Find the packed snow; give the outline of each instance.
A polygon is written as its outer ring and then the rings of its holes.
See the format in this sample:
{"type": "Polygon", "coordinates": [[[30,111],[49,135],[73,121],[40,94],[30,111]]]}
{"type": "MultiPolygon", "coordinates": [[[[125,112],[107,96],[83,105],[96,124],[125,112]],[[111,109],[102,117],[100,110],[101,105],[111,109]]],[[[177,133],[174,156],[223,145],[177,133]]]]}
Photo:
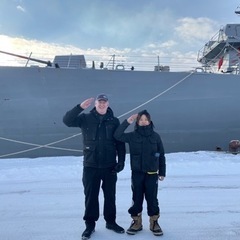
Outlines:
{"type": "MultiPolygon", "coordinates": [[[[159,182],[159,191],[158,195],[161,211],[160,224],[165,235],[159,237],[154,236],[149,229],[149,218],[146,213],[146,205],[144,201],[143,222],[143,230],[136,235],[118,234],[105,228],[105,222],[102,215],[103,197],[101,191],[100,198],[101,215],[96,225],[96,230],[90,239],[103,240],[137,239],[142,240],[160,238],[166,240],[240,240],[240,156],[222,152],[200,152],[166,154],[167,170],[167,176],[163,182],[159,182]]],[[[85,227],[83,219],[84,209],[84,198],[82,182],[82,157],[54,157],[50,158],[22,159],[0,159],[0,240],[79,240],[85,227]]],[[[131,204],[131,189],[129,156],[127,156],[126,165],[123,171],[118,174],[117,191],[117,223],[127,229],[131,223],[131,219],[127,211],[131,204]]]]}

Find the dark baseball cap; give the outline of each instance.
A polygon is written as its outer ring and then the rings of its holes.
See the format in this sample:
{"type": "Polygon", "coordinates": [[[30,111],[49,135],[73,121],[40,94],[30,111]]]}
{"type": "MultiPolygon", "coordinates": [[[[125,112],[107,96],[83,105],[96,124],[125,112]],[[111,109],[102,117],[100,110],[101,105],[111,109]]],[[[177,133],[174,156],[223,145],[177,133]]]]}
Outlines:
{"type": "Polygon", "coordinates": [[[96,100],[101,101],[108,101],[108,98],[106,94],[99,94],[96,98],[96,100]]]}

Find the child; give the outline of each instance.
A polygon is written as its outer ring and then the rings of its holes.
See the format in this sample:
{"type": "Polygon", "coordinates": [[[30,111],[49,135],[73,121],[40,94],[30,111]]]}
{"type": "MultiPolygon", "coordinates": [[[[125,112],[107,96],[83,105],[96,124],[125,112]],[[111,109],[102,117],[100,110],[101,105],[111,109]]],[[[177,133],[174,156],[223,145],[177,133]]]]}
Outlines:
{"type": "Polygon", "coordinates": [[[137,114],[132,115],[119,126],[115,132],[114,136],[117,140],[129,143],[131,165],[132,175],[131,174],[132,188],[132,196],[133,204],[128,211],[133,220],[127,232],[129,234],[133,235],[142,230],[142,217],[141,213],[143,208],[144,195],[147,203],[147,212],[150,218],[150,229],[153,233],[153,234],[158,236],[163,235],[162,230],[158,223],[158,219],[160,215],[159,203],[157,198],[158,188],[158,180],[163,181],[166,173],[165,155],[163,146],[160,135],[153,130],[154,126],[150,115],[145,109],[137,114]],[[134,131],[128,133],[124,133],[126,128],[135,121],[136,120],[134,131]]]}

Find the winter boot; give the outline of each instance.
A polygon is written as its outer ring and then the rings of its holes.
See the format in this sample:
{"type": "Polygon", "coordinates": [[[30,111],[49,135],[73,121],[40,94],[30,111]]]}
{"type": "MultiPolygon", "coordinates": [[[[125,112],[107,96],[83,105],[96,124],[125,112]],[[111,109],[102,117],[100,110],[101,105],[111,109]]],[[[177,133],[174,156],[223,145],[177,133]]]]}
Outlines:
{"type": "Polygon", "coordinates": [[[127,230],[126,232],[131,235],[135,235],[137,232],[142,230],[142,217],[141,213],[136,216],[131,216],[133,220],[130,226],[127,230]]]}
{"type": "Polygon", "coordinates": [[[159,215],[153,215],[155,216],[151,216],[150,219],[150,229],[153,233],[155,236],[159,236],[163,235],[163,232],[159,224],[158,225],[158,221],[159,215]]]}
{"type": "Polygon", "coordinates": [[[92,234],[95,230],[95,222],[90,222],[86,221],[85,224],[86,222],[86,228],[82,234],[82,240],[85,240],[90,239],[90,238],[92,234]]]}
{"type": "Polygon", "coordinates": [[[106,224],[106,228],[110,230],[112,230],[117,233],[123,233],[126,231],[124,229],[115,222],[107,222],[106,224]]]}

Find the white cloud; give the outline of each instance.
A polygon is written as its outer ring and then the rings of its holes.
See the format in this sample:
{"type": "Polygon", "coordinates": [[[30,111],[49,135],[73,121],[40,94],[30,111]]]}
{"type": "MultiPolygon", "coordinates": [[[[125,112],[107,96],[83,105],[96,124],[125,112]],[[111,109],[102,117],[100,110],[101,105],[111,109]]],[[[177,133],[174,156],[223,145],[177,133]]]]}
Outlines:
{"type": "MultiPolygon", "coordinates": [[[[137,69],[148,70],[152,70],[153,66],[157,65],[158,59],[159,57],[162,65],[172,65],[176,69],[180,69],[179,62],[184,63],[184,68],[189,69],[191,65],[196,66],[196,54],[184,54],[179,51],[172,52],[172,48],[173,50],[177,44],[175,41],[171,40],[165,42],[146,45],[145,47],[132,49],[128,48],[118,49],[120,48],[109,48],[105,47],[82,49],[72,45],[63,45],[52,43],[48,43],[40,41],[21,38],[14,38],[2,35],[0,35],[0,41],[2,44],[2,48],[4,51],[27,57],[49,61],[53,61],[55,55],[60,55],[81,54],[85,55],[88,67],[91,67],[93,59],[95,62],[95,66],[98,67],[103,60],[105,66],[110,60],[112,55],[115,54],[117,64],[123,63],[127,68],[133,66],[137,69]]],[[[3,54],[1,54],[0,65],[7,65],[24,66],[28,60],[3,54]]],[[[40,64],[31,61],[28,65],[38,65],[40,64]]]]}
{"type": "MultiPolygon", "coordinates": [[[[104,59],[107,61],[110,59],[111,55],[115,54],[119,56],[123,56],[127,54],[132,50],[128,48],[122,49],[109,48],[103,47],[96,49],[83,49],[76,47],[72,45],[63,45],[52,43],[48,43],[40,41],[21,38],[15,38],[3,35],[0,35],[0,41],[5,52],[12,53],[18,55],[39,59],[47,61],[53,61],[54,57],[58,55],[83,54],[87,56],[86,59],[90,65],[92,60],[100,61],[104,59]]],[[[22,66],[26,63],[26,59],[19,58],[0,53],[1,55],[0,61],[0,65],[4,66],[9,65],[22,66]]],[[[29,63],[34,65],[34,62],[29,63]]]]}
{"type": "Polygon", "coordinates": [[[170,40],[162,43],[152,43],[147,45],[147,48],[153,49],[156,48],[169,49],[177,45],[177,44],[174,40],[170,40]]]}
{"type": "Polygon", "coordinates": [[[26,12],[25,8],[21,7],[23,6],[18,5],[16,8],[20,11],[22,12],[26,12]]]}
{"type": "Polygon", "coordinates": [[[197,40],[199,43],[199,41],[203,42],[203,41],[212,37],[216,31],[215,29],[219,27],[218,26],[216,22],[208,18],[195,18],[197,19],[187,17],[178,20],[179,25],[175,28],[176,32],[179,37],[185,41],[194,44],[197,40]]]}

